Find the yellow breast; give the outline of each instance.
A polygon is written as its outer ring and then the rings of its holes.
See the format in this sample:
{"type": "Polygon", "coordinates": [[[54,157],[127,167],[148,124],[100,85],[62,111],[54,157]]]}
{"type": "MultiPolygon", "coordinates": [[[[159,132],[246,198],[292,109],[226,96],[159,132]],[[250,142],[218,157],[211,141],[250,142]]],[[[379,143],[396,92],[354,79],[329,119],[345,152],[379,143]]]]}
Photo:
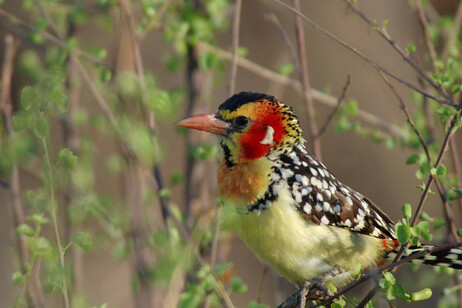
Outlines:
{"type": "MultiPolygon", "coordinates": [[[[351,271],[359,264],[366,268],[374,265],[381,252],[380,240],[375,238],[351,232],[345,229],[321,225],[316,225],[308,221],[298,214],[293,205],[293,200],[287,190],[282,190],[276,202],[269,208],[261,211],[260,215],[252,213],[245,214],[237,210],[242,206],[231,201],[225,202],[224,221],[224,227],[237,234],[263,263],[269,264],[282,276],[295,283],[306,281],[339,267],[347,271],[351,271]]],[[[343,285],[351,279],[351,275],[346,274],[331,282],[337,285],[343,285]]]]}

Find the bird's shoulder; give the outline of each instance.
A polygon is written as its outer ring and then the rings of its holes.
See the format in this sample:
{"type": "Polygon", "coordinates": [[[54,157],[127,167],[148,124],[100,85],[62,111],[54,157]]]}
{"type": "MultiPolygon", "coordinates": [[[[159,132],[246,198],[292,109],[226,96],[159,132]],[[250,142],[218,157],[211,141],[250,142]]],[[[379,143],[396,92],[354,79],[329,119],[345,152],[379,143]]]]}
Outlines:
{"type": "MultiPolygon", "coordinates": [[[[315,224],[346,228],[352,231],[378,238],[395,239],[394,225],[391,219],[372,202],[367,198],[337,180],[334,176],[323,164],[307,153],[303,145],[295,146],[291,151],[280,153],[275,161],[271,180],[274,185],[281,181],[286,183],[294,202],[294,206],[301,216],[315,224]]],[[[270,195],[277,195],[276,191],[270,195]]]]}

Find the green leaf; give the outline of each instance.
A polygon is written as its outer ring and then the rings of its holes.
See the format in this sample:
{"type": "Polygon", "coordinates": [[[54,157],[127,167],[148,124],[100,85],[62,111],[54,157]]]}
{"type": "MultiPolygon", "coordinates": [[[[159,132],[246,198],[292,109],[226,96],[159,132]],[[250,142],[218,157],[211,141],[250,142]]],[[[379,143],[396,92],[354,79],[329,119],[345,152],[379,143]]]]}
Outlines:
{"type": "Polygon", "coordinates": [[[361,271],[362,267],[362,266],[359,262],[355,267],[353,271],[352,270],[352,275],[355,276],[359,275],[361,271]]]}
{"type": "Polygon", "coordinates": [[[437,166],[436,171],[436,176],[440,179],[444,177],[447,173],[447,168],[445,166],[441,165],[439,166],[437,166]]]}
{"type": "Polygon", "coordinates": [[[250,303],[249,301],[249,304],[248,308],[269,308],[269,306],[265,304],[258,303],[255,301],[251,301],[250,303]]]}
{"type": "Polygon", "coordinates": [[[231,280],[231,287],[233,291],[239,293],[243,293],[247,292],[248,288],[246,284],[238,277],[233,277],[231,280]]]}
{"type": "Polygon", "coordinates": [[[92,249],[93,245],[93,241],[91,236],[89,233],[85,232],[76,232],[78,233],[74,233],[72,237],[72,241],[83,250],[86,252],[87,252],[92,249]]]}
{"type": "Polygon", "coordinates": [[[12,280],[15,284],[20,285],[21,285],[25,282],[26,278],[21,272],[17,271],[12,274],[12,280]]]}
{"type": "Polygon", "coordinates": [[[59,154],[59,158],[61,162],[69,168],[69,169],[74,170],[76,166],[78,161],[78,157],[69,149],[68,148],[64,148],[60,150],[59,154]]]}
{"type": "Polygon", "coordinates": [[[406,161],[406,165],[415,164],[413,163],[418,163],[420,160],[421,156],[418,154],[412,154],[412,155],[408,157],[406,161]]]}
{"type": "Polygon", "coordinates": [[[13,115],[12,120],[13,127],[14,131],[18,132],[19,131],[25,127],[27,126],[27,124],[24,118],[24,116],[20,115],[13,115]]]}
{"type": "Polygon", "coordinates": [[[407,203],[402,206],[403,217],[407,219],[409,219],[412,215],[412,208],[410,204],[407,203]]]}
{"type": "Polygon", "coordinates": [[[419,301],[429,299],[432,295],[432,290],[428,288],[426,288],[419,291],[412,293],[411,296],[412,301],[419,301]]]}
{"type": "Polygon", "coordinates": [[[351,117],[355,117],[357,116],[358,108],[358,104],[356,100],[352,99],[348,100],[345,106],[345,110],[347,115],[351,117]]]}
{"type": "Polygon", "coordinates": [[[34,102],[37,98],[36,92],[34,88],[29,86],[25,86],[21,91],[20,97],[21,105],[24,110],[28,110],[33,106],[34,102]]]}
{"type": "Polygon", "coordinates": [[[47,138],[49,134],[49,126],[48,122],[45,118],[41,117],[41,119],[40,117],[35,125],[35,131],[38,137],[41,138],[47,138]]]}
{"type": "Polygon", "coordinates": [[[55,87],[51,92],[50,97],[50,99],[61,113],[64,113],[68,111],[69,105],[69,101],[66,95],[60,89],[55,87]]]}
{"type": "Polygon", "coordinates": [[[106,83],[110,81],[112,73],[111,74],[111,70],[105,67],[103,69],[102,67],[100,78],[103,83],[106,83]]]}
{"type": "Polygon", "coordinates": [[[461,85],[453,85],[451,89],[452,94],[454,94],[461,91],[461,85]]]}
{"type": "Polygon", "coordinates": [[[35,232],[33,228],[26,224],[22,224],[16,227],[16,231],[19,235],[20,234],[32,237],[33,236],[35,235],[35,232]]]}
{"type": "Polygon", "coordinates": [[[413,53],[417,50],[416,49],[415,45],[411,44],[408,44],[406,47],[406,52],[409,54],[413,53]]]}
{"type": "Polygon", "coordinates": [[[396,279],[392,273],[390,272],[384,272],[383,275],[386,280],[390,285],[394,285],[396,283],[396,279]]]}
{"type": "Polygon", "coordinates": [[[457,234],[458,236],[462,236],[462,229],[457,229],[457,234]]]}
{"type": "Polygon", "coordinates": [[[291,63],[285,63],[281,65],[278,71],[278,73],[284,76],[289,76],[295,69],[294,65],[291,63]]]}
{"type": "Polygon", "coordinates": [[[406,224],[405,226],[402,222],[398,222],[395,226],[396,231],[398,239],[398,240],[401,244],[405,244],[409,241],[410,237],[410,226],[406,224]]]}
{"type": "Polygon", "coordinates": [[[214,272],[218,274],[219,275],[223,274],[225,271],[233,267],[233,263],[229,262],[227,263],[222,263],[215,265],[214,270],[214,272]]]}
{"type": "Polygon", "coordinates": [[[426,241],[430,242],[432,240],[433,236],[430,232],[430,225],[428,221],[421,221],[419,224],[414,227],[414,229],[418,235],[422,236],[422,238],[426,241]]]}

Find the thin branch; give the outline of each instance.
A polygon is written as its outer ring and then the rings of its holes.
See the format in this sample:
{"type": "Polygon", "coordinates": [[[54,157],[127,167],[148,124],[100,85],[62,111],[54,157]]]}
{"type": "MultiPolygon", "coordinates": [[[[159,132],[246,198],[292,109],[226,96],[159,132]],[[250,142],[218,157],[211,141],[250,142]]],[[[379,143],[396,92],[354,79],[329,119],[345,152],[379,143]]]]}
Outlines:
{"type": "MultiPolygon", "coordinates": [[[[398,45],[387,32],[385,28],[380,28],[382,29],[377,29],[377,32],[394,48],[403,59],[406,62],[426,81],[443,97],[452,105],[456,105],[456,104],[450,95],[440,86],[436,84],[432,77],[427,74],[423,68],[419,65],[398,45]]],[[[349,0],[343,0],[354,13],[355,13],[370,25],[373,24],[373,20],[369,18],[361,11],[349,0]]]]}
{"type": "MultiPolygon", "coordinates": [[[[296,14],[295,16],[296,30],[298,53],[300,67],[302,74],[301,83],[302,81],[303,95],[307,110],[309,130],[309,137],[312,142],[314,154],[317,159],[321,161],[322,160],[322,156],[320,140],[315,137],[318,135],[318,130],[315,119],[315,110],[313,104],[313,100],[311,94],[311,89],[308,71],[308,65],[306,51],[304,30],[301,17],[296,14]]],[[[295,10],[300,11],[300,4],[299,0],[293,0],[293,3],[295,10]]]]}
{"type": "Polygon", "coordinates": [[[459,2],[458,8],[455,16],[452,28],[448,35],[448,37],[444,46],[441,53],[441,58],[444,63],[448,58],[450,53],[450,49],[452,48],[455,43],[462,24],[462,2],[459,2]]]}
{"type": "MultiPolygon", "coordinates": [[[[454,139],[454,136],[451,136],[449,142],[449,148],[450,148],[454,173],[457,179],[457,188],[461,189],[462,187],[462,173],[459,159],[460,159],[457,148],[456,143],[454,139]]],[[[458,201],[460,209],[462,216],[462,198],[459,198],[458,201]]]]}
{"type": "Polygon", "coordinates": [[[367,295],[365,297],[356,307],[357,308],[362,308],[366,306],[371,299],[372,301],[372,299],[380,289],[380,287],[378,283],[375,283],[375,285],[373,289],[369,291],[367,295]]]}
{"type": "MultiPolygon", "coordinates": [[[[462,242],[439,246],[426,246],[422,247],[422,251],[417,252],[410,255],[397,261],[391,263],[380,268],[376,269],[364,274],[362,274],[360,278],[350,284],[328,299],[317,304],[313,306],[315,307],[325,306],[338,299],[354,288],[368,280],[380,274],[380,273],[392,270],[402,265],[410,262],[415,259],[417,259],[429,254],[460,247],[462,246],[462,242]]],[[[278,306],[278,308],[293,308],[297,305],[300,292],[298,290],[288,297],[283,303],[278,306]]]]}
{"type": "Polygon", "coordinates": [[[418,12],[419,18],[424,34],[425,39],[425,43],[429,52],[430,57],[433,70],[433,71],[437,72],[436,65],[436,54],[435,47],[431,40],[430,35],[427,18],[426,19],[425,13],[422,6],[421,0],[414,0],[414,3],[416,7],[418,12]]]}
{"type": "MultiPolygon", "coordinates": [[[[265,19],[269,21],[274,24],[277,29],[282,37],[286,46],[287,47],[293,64],[296,70],[300,80],[302,79],[302,73],[299,60],[298,59],[297,54],[291,42],[287,33],[281,24],[277,16],[274,12],[269,13],[271,14],[266,14],[264,15],[265,19]]],[[[312,88],[311,91],[313,91],[312,88]]]]}
{"type": "Polygon", "coordinates": [[[271,0],[277,3],[298,15],[303,19],[310,24],[317,30],[321,32],[349,50],[360,57],[373,67],[379,69],[383,72],[391,77],[396,80],[417,92],[432,99],[441,104],[444,104],[456,107],[458,106],[451,98],[449,99],[445,97],[437,97],[423,90],[407,81],[396,75],[377,63],[370,59],[361,52],[344,41],[320,26],[309,18],[303,14],[299,11],[293,8],[280,0],[271,0]]]}
{"type": "Polygon", "coordinates": [[[264,266],[263,264],[263,269],[257,284],[256,300],[257,303],[261,303],[262,298],[262,294],[264,278],[269,268],[269,266],[265,264],[264,266]]]}
{"type": "Polygon", "coordinates": [[[237,70],[237,63],[239,43],[239,38],[240,18],[241,12],[242,0],[235,0],[234,13],[233,19],[232,38],[232,50],[233,48],[232,58],[230,66],[229,90],[229,96],[233,95],[235,91],[236,78],[237,70]]]}
{"type": "MultiPolygon", "coordinates": [[[[61,48],[67,48],[68,46],[67,42],[58,38],[46,31],[40,30],[28,23],[1,8],[0,9],[0,16],[6,26],[11,27],[14,31],[14,29],[21,30],[20,34],[25,36],[29,30],[36,33],[42,35],[45,40],[46,41],[61,48]]],[[[112,66],[98,58],[78,48],[72,50],[76,57],[82,57],[96,64],[102,65],[112,70],[114,70],[112,66]]]]}
{"type": "MultiPolygon", "coordinates": [[[[296,91],[300,93],[302,92],[302,87],[300,81],[277,73],[260,65],[245,58],[238,57],[238,65],[247,70],[261,77],[282,85],[291,87],[296,91]]],[[[378,117],[366,111],[359,109],[358,112],[358,118],[372,126],[377,128],[389,135],[398,137],[401,136],[402,132],[401,128],[378,117]]],[[[314,100],[324,104],[329,107],[333,108],[337,105],[338,99],[335,97],[315,89],[310,89],[314,100]]],[[[230,61],[232,57],[232,54],[222,49],[203,42],[199,42],[198,46],[201,51],[206,51],[216,53],[222,60],[230,61]]]]}
{"type": "MultiPolygon", "coordinates": [[[[4,118],[6,130],[9,137],[13,139],[15,135],[12,120],[13,107],[11,95],[11,87],[14,64],[14,60],[18,46],[12,35],[6,35],[5,40],[5,47],[1,79],[0,110],[4,118]]],[[[24,207],[21,198],[21,189],[19,171],[15,158],[13,156],[13,161],[9,186],[6,182],[4,187],[9,187],[10,195],[13,207],[13,216],[14,228],[25,223],[25,216],[24,207]]],[[[16,239],[20,257],[21,272],[25,272],[30,259],[26,236],[21,234],[14,232],[16,239]]],[[[44,300],[40,284],[34,279],[26,284],[31,303],[34,307],[39,307],[43,306],[44,300]]]]}
{"type": "Polygon", "coordinates": [[[137,40],[140,43],[144,40],[148,33],[154,28],[159,26],[160,25],[159,21],[165,13],[167,9],[170,4],[171,0],[166,0],[161,7],[154,16],[150,19],[148,23],[141,33],[138,35],[137,40]]]}
{"type": "Polygon", "coordinates": [[[336,114],[340,108],[341,104],[345,97],[351,81],[351,75],[347,75],[347,81],[343,89],[341,94],[338,99],[335,107],[328,116],[324,124],[321,128],[316,138],[320,138],[325,132],[336,114]]]}
{"type": "MultiPolygon", "coordinates": [[[[448,142],[457,122],[460,118],[462,111],[455,115],[452,119],[441,148],[439,154],[435,163],[433,166],[435,168],[439,165],[448,147],[448,142]]],[[[426,199],[428,194],[429,186],[431,185],[435,178],[434,176],[430,175],[429,179],[425,188],[425,190],[420,199],[419,204],[415,213],[410,222],[410,226],[414,226],[422,210],[423,205],[426,199]]]]}

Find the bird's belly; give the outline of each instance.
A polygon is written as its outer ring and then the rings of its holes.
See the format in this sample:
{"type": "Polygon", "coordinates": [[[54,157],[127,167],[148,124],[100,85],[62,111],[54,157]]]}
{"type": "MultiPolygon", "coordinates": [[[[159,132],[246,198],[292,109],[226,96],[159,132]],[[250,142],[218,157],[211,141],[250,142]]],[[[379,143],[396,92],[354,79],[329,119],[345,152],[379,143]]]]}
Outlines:
{"type": "MultiPolygon", "coordinates": [[[[237,234],[263,263],[269,264],[282,276],[295,283],[300,283],[314,278],[331,271],[336,267],[346,271],[352,271],[359,263],[364,267],[369,267],[375,264],[378,253],[379,240],[371,237],[353,233],[341,228],[313,224],[302,217],[291,204],[292,200],[285,195],[280,195],[277,201],[269,208],[261,211],[260,216],[253,213],[243,214],[235,211],[235,206],[227,207],[225,202],[225,227],[237,234]]],[[[333,281],[337,285],[348,282],[349,275],[343,275],[343,279],[333,281]]]]}

